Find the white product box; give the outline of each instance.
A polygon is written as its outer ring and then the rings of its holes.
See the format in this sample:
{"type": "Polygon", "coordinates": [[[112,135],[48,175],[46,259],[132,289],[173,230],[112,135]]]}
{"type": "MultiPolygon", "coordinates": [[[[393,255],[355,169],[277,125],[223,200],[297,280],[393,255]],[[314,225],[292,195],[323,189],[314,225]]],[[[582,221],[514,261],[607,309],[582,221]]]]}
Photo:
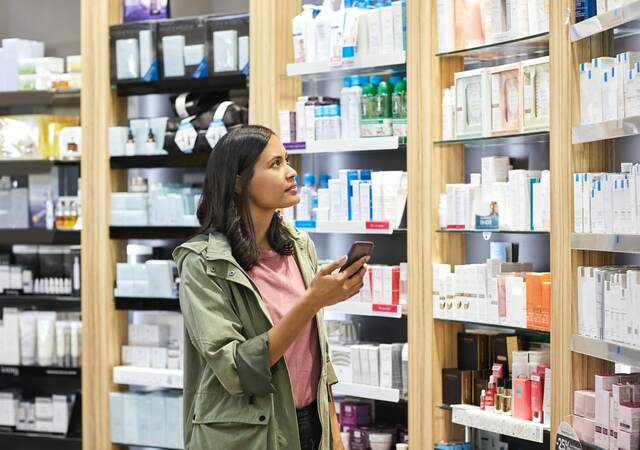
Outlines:
{"type": "Polygon", "coordinates": [[[402,389],[402,348],[403,344],[400,343],[396,344],[379,344],[380,376],[380,386],[386,388],[402,389]]]}
{"type": "Polygon", "coordinates": [[[3,340],[3,352],[0,356],[0,363],[7,365],[20,365],[20,352],[19,321],[19,312],[17,308],[3,308],[3,318],[2,322],[3,340]]]}
{"type": "Polygon", "coordinates": [[[52,421],[53,433],[59,433],[66,434],[68,430],[68,426],[70,417],[70,406],[66,395],[53,395],[52,399],[53,407],[53,416],[52,421]]]}
{"type": "Polygon", "coordinates": [[[490,131],[491,103],[491,81],[490,74],[488,69],[476,69],[471,71],[459,72],[454,75],[455,84],[456,110],[456,124],[455,129],[457,138],[488,136],[490,131]]]}
{"type": "Polygon", "coordinates": [[[19,401],[18,397],[12,392],[0,392],[0,426],[12,427],[16,426],[16,420],[19,401]]]}

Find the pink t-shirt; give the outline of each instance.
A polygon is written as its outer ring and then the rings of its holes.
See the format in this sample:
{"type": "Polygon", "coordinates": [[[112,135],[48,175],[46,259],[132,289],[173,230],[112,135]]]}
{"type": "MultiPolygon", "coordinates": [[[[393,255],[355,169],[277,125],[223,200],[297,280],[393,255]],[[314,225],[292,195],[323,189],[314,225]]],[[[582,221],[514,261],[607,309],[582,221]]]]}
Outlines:
{"type": "MultiPolygon", "coordinates": [[[[305,284],[294,256],[283,256],[274,251],[262,251],[258,261],[248,273],[251,278],[258,288],[270,314],[275,326],[300,299],[305,290],[305,284]]],[[[321,359],[317,324],[314,318],[307,323],[284,355],[291,381],[295,408],[301,408],[307,406],[317,399],[317,391],[321,369],[321,359]]]]}

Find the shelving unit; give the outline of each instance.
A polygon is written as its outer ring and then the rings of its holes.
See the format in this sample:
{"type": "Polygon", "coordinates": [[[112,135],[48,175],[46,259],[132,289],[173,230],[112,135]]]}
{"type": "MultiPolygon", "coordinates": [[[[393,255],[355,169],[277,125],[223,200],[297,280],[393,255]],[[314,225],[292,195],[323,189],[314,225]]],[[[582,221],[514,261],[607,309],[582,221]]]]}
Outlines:
{"type": "Polygon", "coordinates": [[[150,82],[121,82],[112,87],[116,90],[118,96],[126,96],[156,94],[166,94],[188,92],[225,92],[234,89],[242,89],[246,87],[246,76],[238,71],[233,73],[216,75],[202,79],[192,79],[162,80],[150,82]]]}
{"type": "Polygon", "coordinates": [[[482,136],[450,139],[446,140],[437,140],[433,144],[442,145],[470,144],[479,143],[490,143],[492,144],[501,143],[505,141],[520,138],[524,138],[533,136],[537,136],[548,139],[549,131],[547,130],[542,130],[538,131],[534,131],[513,134],[509,134],[494,136],[482,136]]]}
{"type": "Polygon", "coordinates": [[[0,375],[5,376],[12,376],[17,378],[22,377],[57,377],[71,379],[80,379],[81,372],[81,368],[53,367],[27,366],[20,366],[0,365],[0,375]]]}
{"type": "Polygon", "coordinates": [[[23,309],[51,310],[58,311],[75,311],[80,309],[80,297],[72,296],[35,295],[29,294],[12,295],[4,294],[0,294],[0,308],[5,307],[19,307],[23,309]]]}
{"type": "Polygon", "coordinates": [[[80,98],[80,90],[68,90],[64,91],[8,91],[0,92],[0,109],[16,107],[35,106],[49,106],[60,103],[67,102],[79,102],[80,98]]]}
{"type": "Polygon", "coordinates": [[[575,353],[581,354],[616,363],[637,367],[640,365],[640,349],[632,347],[578,335],[573,335],[571,349],[575,353]]]}
{"type": "Polygon", "coordinates": [[[39,449],[56,450],[82,450],[82,439],[78,437],[67,437],[63,435],[40,433],[12,432],[4,431],[0,431],[0,447],[15,450],[30,450],[35,448],[39,449]]]}
{"type": "Polygon", "coordinates": [[[110,158],[110,168],[115,169],[153,168],[193,167],[197,167],[201,168],[206,166],[209,157],[209,153],[198,153],[187,155],[169,155],[137,156],[119,156],[110,158]]]}
{"type": "Polygon", "coordinates": [[[550,430],[541,424],[530,421],[518,419],[511,416],[500,414],[493,412],[482,410],[478,407],[467,405],[452,405],[452,418],[453,422],[464,426],[492,432],[507,436],[534,442],[543,443],[545,433],[550,430]]]}
{"type": "Polygon", "coordinates": [[[605,31],[613,29],[622,25],[640,18],[640,1],[632,1],[620,7],[595,16],[570,26],[570,31],[571,41],[574,42],[594,36],[605,31]]]}
{"type": "Polygon", "coordinates": [[[398,389],[384,388],[376,386],[361,385],[357,384],[345,383],[340,383],[333,386],[333,391],[334,395],[346,396],[383,401],[387,402],[398,403],[400,400],[400,392],[398,389]]]}
{"type": "Polygon", "coordinates": [[[378,234],[389,235],[399,232],[406,232],[406,229],[393,229],[389,222],[353,222],[316,222],[314,226],[308,226],[308,224],[296,223],[297,227],[309,233],[334,234],[346,233],[349,234],[369,234],[374,235],[378,234]]]}
{"type": "Polygon", "coordinates": [[[32,159],[0,159],[0,174],[5,175],[27,175],[33,173],[49,173],[53,167],[80,167],[80,161],[74,160],[54,160],[32,159]]]}
{"type": "Polygon", "coordinates": [[[435,231],[438,233],[450,233],[457,234],[455,233],[469,234],[483,234],[488,233],[490,238],[490,234],[518,234],[541,235],[547,235],[550,233],[547,231],[517,230],[483,230],[461,229],[439,229],[435,231]]]}
{"type": "Polygon", "coordinates": [[[481,60],[489,60],[502,59],[525,54],[528,55],[544,54],[548,51],[549,43],[549,33],[545,32],[527,36],[518,37],[510,40],[497,42],[474,47],[446,52],[436,53],[436,57],[447,58],[451,58],[464,57],[481,60]]]}
{"type": "Polygon", "coordinates": [[[143,386],[167,389],[183,389],[183,373],[182,369],[173,370],[171,369],[161,369],[143,368],[128,366],[117,366],[113,368],[113,381],[115,384],[135,386],[143,386]]]}
{"type": "Polygon", "coordinates": [[[67,231],[38,229],[0,229],[0,244],[6,245],[19,244],[48,245],[76,245],[80,244],[80,231],[67,231]]]}
{"type": "Polygon", "coordinates": [[[640,116],[626,118],[591,124],[575,126],[572,130],[572,144],[578,144],[613,139],[629,136],[634,136],[640,134],[640,116]]]}
{"type": "Polygon", "coordinates": [[[351,301],[346,301],[324,309],[329,312],[341,313],[351,315],[377,317],[400,318],[408,313],[405,305],[392,305],[382,304],[366,303],[351,301]]]}
{"type": "Polygon", "coordinates": [[[355,139],[335,140],[325,140],[311,141],[304,143],[285,144],[285,148],[287,148],[290,155],[301,155],[331,153],[357,152],[392,150],[406,150],[406,145],[400,145],[396,136],[392,137],[366,138],[355,139]],[[304,148],[296,148],[300,146],[304,148]]]}
{"type": "Polygon", "coordinates": [[[185,240],[191,237],[197,233],[198,227],[174,226],[110,226],[110,238],[123,240],[134,239],[171,239],[175,240],[180,239],[185,240]]]}
{"type": "Polygon", "coordinates": [[[180,311],[179,299],[161,298],[133,297],[116,297],[115,300],[116,310],[136,310],[141,311],[145,310],[162,311],[180,311]]]}
{"type": "Polygon", "coordinates": [[[369,70],[373,70],[376,73],[385,73],[380,69],[385,68],[390,69],[395,66],[401,66],[407,63],[406,51],[401,53],[385,55],[369,55],[362,57],[356,56],[355,60],[352,65],[332,66],[327,62],[299,63],[289,63],[286,67],[286,73],[288,77],[299,76],[315,77],[330,74],[331,77],[339,77],[346,76],[352,73],[365,73],[369,70]]]}
{"type": "Polygon", "coordinates": [[[585,250],[606,252],[627,253],[640,253],[640,235],[601,234],[579,233],[571,233],[571,248],[575,250],[585,250]]]}
{"type": "Polygon", "coordinates": [[[469,328],[479,327],[486,330],[498,331],[502,333],[509,333],[533,337],[538,342],[550,342],[550,332],[536,329],[522,328],[490,323],[476,322],[449,319],[435,318],[434,320],[462,325],[469,328]]]}

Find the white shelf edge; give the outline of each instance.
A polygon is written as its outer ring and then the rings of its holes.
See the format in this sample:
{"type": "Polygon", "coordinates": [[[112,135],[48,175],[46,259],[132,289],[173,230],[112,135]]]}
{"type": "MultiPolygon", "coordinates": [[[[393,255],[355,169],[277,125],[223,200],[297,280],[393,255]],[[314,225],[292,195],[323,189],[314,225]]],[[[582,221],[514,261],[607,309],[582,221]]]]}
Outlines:
{"type": "Polygon", "coordinates": [[[338,384],[332,386],[334,396],[335,395],[348,396],[369,399],[398,403],[400,400],[400,389],[384,388],[376,386],[363,385],[348,383],[343,383],[339,382],[338,384]]]}
{"type": "Polygon", "coordinates": [[[338,71],[353,71],[406,64],[406,51],[384,55],[369,55],[360,57],[356,56],[355,60],[353,65],[331,66],[328,61],[308,63],[293,63],[287,64],[287,76],[299,76],[323,74],[338,71]]]}
{"type": "Polygon", "coordinates": [[[590,18],[575,24],[570,27],[570,38],[572,43],[588,37],[593,36],[604,31],[609,30],[634,20],[640,18],[640,1],[635,1],[615,9],[590,18]]]}
{"type": "Polygon", "coordinates": [[[177,389],[182,389],[183,385],[183,373],[182,369],[158,369],[129,366],[115,366],[113,369],[113,382],[116,384],[142,386],[177,389]]]}
{"type": "Polygon", "coordinates": [[[324,309],[328,312],[365,316],[377,317],[400,318],[404,314],[406,314],[406,310],[405,305],[395,305],[379,304],[349,301],[345,301],[324,309]],[[396,307],[396,312],[390,311],[374,311],[374,305],[376,305],[383,309],[396,307]]]}
{"type": "Polygon", "coordinates": [[[626,365],[635,366],[640,365],[640,348],[636,348],[624,345],[579,335],[574,335],[572,338],[571,349],[573,352],[626,365]]]}
{"type": "Polygon", "coordinates": [[[640,116],[629,117],[591,124],[585,124],[572,128],[572,144],[579,144],[636,135],[640,134],[640,116]]]}
{"type": "Polygon", "coordinates": [[[299,229],[308,233],[329,234],[338,234],[342,233],[349,234],[378,234],[389,235],[393,234],[395,231],[390,223],[388,228],[382,229],[373,228],[371,229],[366,228],[365,222],[351,222],[317,222],[315,228],[303,227],[296,225],[299,229]]]}
{"type": "Polygon", "coordinates": [[[622,253],[640,253],[640,235],[630,234],[606,234],[584,233],[571,233],[571,248],[575,250],[581,250],[602,251],[622,253]]]}
{"type": "Polygon", "coordinates": [[[544,440],[544,432],[550,429],[542,424],[515,418],[510,416],[482,410],[479,407],[470,405],[452,405],[452,422],[457,424],[513,437],[534,442],[542,443],[544,440]]]}
{"type": "Polygon", "coordinates": [[[398,136],[390,136],[388,137],[377,137],[367,138],[345,139],[327,140],[307,141],[305,149],[296,149],[288,150],[289,155],[319,154],[326,153],[354,152],[365,151],[388,150],[395,150],[399,148],[399,143],[398,136]]]}

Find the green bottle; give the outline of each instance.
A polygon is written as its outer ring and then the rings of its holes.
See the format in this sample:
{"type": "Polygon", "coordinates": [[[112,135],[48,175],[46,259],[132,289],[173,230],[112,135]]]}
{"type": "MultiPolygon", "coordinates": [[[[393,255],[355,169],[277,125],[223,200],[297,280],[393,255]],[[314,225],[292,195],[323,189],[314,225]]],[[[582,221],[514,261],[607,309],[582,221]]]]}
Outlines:
{"type": "Polygon", "coordinates": [[[394,91],[392,97],[392,118],[393,134],[399,136],[399,142],[403,144],[407,142],[407,112],[406,89],[406,77],[396,83],[394,87],[394,91]]]}
{"type": "Polygon", "coordinates": [[[362,90],[361,101],[361,119],[373,119],[376,117],[375,102],[375,98],[377,93],[377,89],[376,85],[372,83],[370,77],[361,77],[362,90]]]}
{"type": "Polygon", "coordinates": [[[379,118],[392,118],[392,95],[394,89],[390,82],[382,80],[378,85],[376,101],[376,116],[379,118]]]}

